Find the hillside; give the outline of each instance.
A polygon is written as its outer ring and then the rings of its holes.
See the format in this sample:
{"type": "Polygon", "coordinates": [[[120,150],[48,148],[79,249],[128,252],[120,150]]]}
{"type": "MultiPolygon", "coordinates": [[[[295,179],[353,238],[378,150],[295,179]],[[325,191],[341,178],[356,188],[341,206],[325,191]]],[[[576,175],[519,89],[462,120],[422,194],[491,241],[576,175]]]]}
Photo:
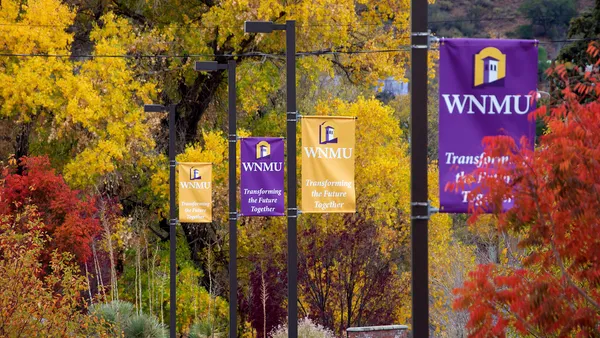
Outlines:
{"type": "Polygon", "coordinates": [[[576,16],[594,6],[594,0],[437,0],[435,4],[430,7],[430,27],[433,32],[441,37],[520,38],[534,38],[540,40],[548,51],[550,57],[554,57],[559,49],[564,45],[569,20],[572,16],[576,16]],[[526,4],[532,9],[527,13],[519,9],[526,4]],[[536,25],[532,25],[532,17],[536,18],[536,25]]]}

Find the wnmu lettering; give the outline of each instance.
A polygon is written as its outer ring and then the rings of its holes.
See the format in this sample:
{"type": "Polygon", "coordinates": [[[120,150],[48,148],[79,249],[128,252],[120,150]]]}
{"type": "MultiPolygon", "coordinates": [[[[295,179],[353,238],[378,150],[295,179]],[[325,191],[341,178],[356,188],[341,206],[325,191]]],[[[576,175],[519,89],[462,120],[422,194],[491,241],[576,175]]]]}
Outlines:
{"type": "Polygon", "coordinates": [[[531,107],[532,99],[532,95],[508,95],[499,99],[496,95],[476,95],[442,94],[447,109],[450,114],[456,113],[461,114],[466,110],[466,114],[500,115],[510,115],[514,113],[521,115],[529,113],[531,107]]]}
{"type": "Polygon", "coordinates": [[[210,182],[180,182],[180,188],[185,189],[210,189],[210,182]]]}
{"type": "Polygon", "coordinates": [[[244,171],[251,172],[277,172],[282,171],[283,167],[283,162],[270,162],[272,163],[262,162],[257,163],[255,162],[242,162],[242,164],[244,171]]]}
{"type": "Polygon", "coordinates": [[[326,147],[322,148],[308,147],[304,147],[305,152],[308,158],[329,159],[351,159],[352,157],[353,148],[334,148],[326,147]]]}

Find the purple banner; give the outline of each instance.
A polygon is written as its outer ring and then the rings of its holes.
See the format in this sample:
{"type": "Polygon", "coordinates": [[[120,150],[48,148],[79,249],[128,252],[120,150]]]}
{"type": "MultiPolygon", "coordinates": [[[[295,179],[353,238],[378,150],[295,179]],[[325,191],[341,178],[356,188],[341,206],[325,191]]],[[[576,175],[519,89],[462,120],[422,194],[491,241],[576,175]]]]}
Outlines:
{"type": "MultiPolygon", "coordinates": [[[[537,89],[537,64],[538,54],[536,41],[528,40],[452,39],[441,39],[440,45],[439,90],[439,138],[440,212],[453,213],[467,213],[469,204],[468,193],[477,183],[465,187],[463,191],[445,191],[446,183],[457,182],[461,176],[470,174],[481,165],[506,161],[506,157],[494,158],[485,155],[481,140],[486,136],[505,135],[513,137],[518,144],[521,137],[526,135],[532,148],[535,135],[535,123],[528,120],[528,113],[536,109],[535,101],[531,93],[537,89]]],[[[512,207],[513,202],[507,199],[502,206],[506,209],[512,207]]]]}
{"type": "Polygon", "coordinates": [[[241,139],[241,210],[242,216],[285,216],[283,186],[284,188],[284,142],[282,138],[245,138],[241,139]]]}

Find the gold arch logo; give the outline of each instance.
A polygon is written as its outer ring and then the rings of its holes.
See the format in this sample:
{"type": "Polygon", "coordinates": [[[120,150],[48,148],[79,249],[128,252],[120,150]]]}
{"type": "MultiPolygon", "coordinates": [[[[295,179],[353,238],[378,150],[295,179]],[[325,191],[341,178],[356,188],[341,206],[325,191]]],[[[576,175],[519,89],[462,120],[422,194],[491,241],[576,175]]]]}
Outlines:
{"type": "Polygon", "coordinates": [[[265,141],[261,141],[257,143],[256,148],[256,159],[269,158],[271,153],[271,147],[269,143],[265,141]]]}
{"type": "Polygon", "coordinates": [[[201,180],[202,178],[202,176],[200,174],[200,169],[196,167],[191,167],[190,170],[190,181],[197,180],[201,180]]]}
{"type": "Polygon", "coordinates": [[[338,139],[336,136],[336,126],[332,121],[328,121],[323,123],[319,126],[319,143],[322,144],[338,143],[338,139]]]}
{"type": "Polygon", "coordinates": [[[474,86],[476,87],[485,84],[492,83],[505,78],[506,74],[506,55],[504,54],[498,49],[494,47],[486,47],[477,54],[475,56],[474,86]]]}

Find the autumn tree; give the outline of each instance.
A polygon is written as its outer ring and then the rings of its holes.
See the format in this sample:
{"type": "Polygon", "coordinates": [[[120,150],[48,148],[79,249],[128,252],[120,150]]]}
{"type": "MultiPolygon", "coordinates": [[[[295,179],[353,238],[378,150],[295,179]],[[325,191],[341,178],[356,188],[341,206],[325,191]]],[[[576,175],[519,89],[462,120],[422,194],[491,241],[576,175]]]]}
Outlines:
{"type": "MultiPolygon", "coordinates": [[[[402,132],[391,108],[374,99],[358,97],[352,100],[323,100],[315,104],[315,114],[357,116],[356,133],[356,170],[357,213],[352,215],[334,214],[316,215],[302,214],[299,219],[299,307],[301,314],[309,316],[316,322],[340,333],[348,326],[389,324],[389,322],[410,323],[410,300],[409,185],[410,169],[407,143],[403,142],[402,132]]],[[[430,237],[432,245],[431,256],[432,294],[431,308],[434,331],[444,332],[453,321],[451,305],[453,297],[450,291],[473,260],[468,248],[452,239],[451,220],[446,214],[433,217],[430,237]]],[[[240,289],[249,290],[247,276],[266,261],[279,267],[280,275],[286,276],[286,219],[278,218],[240,218],[239,249],[239,266],[240,289]]],[[[437,172],[433,164],[429,172],[433,204],[437,203],[437,172]]],[[[272,297],[285,297],[287,292],[284,288],[272,297]]],[[[267,285],[279,282],[267,279],[267,285]]],[[[262,311],[254,307],[253,312],[262,311]]]]}
{"type": "MultiPolygon", "coordinates": [[[[492,210],[498,219],[498,231],[507,232],[519,239],[518,264],[509,266],[492,264],[480,265],[457,292],[456,308],[469,310],[470,315],[469,326],[472,337],[501,337],[508,333],[541,337],[594,337],[600,335],[600,312],[599,265],[600,242],[595,234],[600,207],[600,162],[600,102],[597,98],[600,93],[598,70],[584,73],[584,77],[588,83],[571,83],[571,74],[581,71],[575,66],[570,72],[563,64],[549,71],[556,74],[564,83],[561,103],[547,110],[545,106],[536,111],[532,116],[543,120],[547,128],[545,135],[541,136],[535,151],[519,150],[516,145],[528,140],[517,141],[506,137],[486,138],[486,152],[492,156],[507,155],[513,159],[508,165],[481,168],[475,175],[484,175],[483,184],[474,194],[481,193],[482,198],[472,205],[475,219],[484,210],[492,210]],[[505,212],[501,211],[502,200],[514,199],[514,207],[505,212]]],[[[599,53],[598,44],[591,44],[588,51],[597,60],[599,53]]]]}
{"type": "MultiPolygon", "coordinates": [[[[122,190],[134,189],[122,183],[124,178],[141,174],[141,169],[151,165],[149,150],[154,146],[142,107],[143,102],[150,102],[150,94],[155,92],[152,82],[137,78],[128,59],[116,57],[100,57],[78,62],[68,59],[74,34],[67,32],[67,28],[73,24],[75,14],[69,7],[57,0],[40,0],[28,1],[26,6],[17,0],[3,1],[0,7],[0,22],[2,26],[0,37],[0,51],[13,56],[0,57],[0,114],[13,141],[15,158],[33,154],[47,154],[54,164],[62,170],[66,180],[72,185],[82,188],[96,187],[126,196],[122,190]],[[26,56],[32,53],[39,56],[26,56]]],[[[94,25],[89,37],[94,45],[92,55],[123,55],[136,37],[127,21],[108,13],[102,19],[102,26],[94,25]]]]}
{"type": "MultiPolygon", "coordinates": [[[[96,214],[95,198],[71,189],[60,175],[57,175],[51,167],[47,157],[25,157],[20,160],[21,174],[15,172],[15,166],[10,166],[3,168],[2,177],[0,181],[0,214],[9,217],[22,213],[31,206],[35,206],[38,210],[36,215],[42,219],[37,230],[43,232],[51,240],[41,250],[40,256],[45,266],[50,262],[52,252],[56,250],[60,253],[71,253],[78,262],[83,263],[89,259],[92,253],[91,246],[94,238],[100,231],[100,224],[96,214]]],[[[23,233],[30,231],[26,218],[15,224],[15,230],[19,229],[23,233]]]]}
{"type": "Polygon", "coordinates": [[[301,233],[302,249],[299,254],[300,274],[299,280],[302,287],[305,310],[310,316],[326,327],[331,328],[340,333],[350,326],[380,325],[395,322],[396,312],[399,303],[403,302],[409,286],[403,282],[397,267],[398,261],[402,256],[406,257],[406,246],[400,250],[396,249],[389,253],[382,252],[379,245],[382,240],[382,232],[376,223],[357,216],[349,216],[343,217],[344,226],[335,232],[317,223],[307,224],[301,233]]]}
{"type": "MultiPolygon", "coordinates": [[[[2,70],[0,74],[0,115],[4,118],[11,118],[12,125],[5,128],[14,146],[14,152],[16,159],[29,154],[30,135],[35,128],[34,117],[56,109],[61,103],[57,96],[56,82],[68,68],[64,59],[51,58],[47,60],[40,58],[24,58],[2,56],[0,60],[0,66],[2,70]]],[[[30,53],[41,54],[68,53],[68,45],[73,38],[63,29],[56,29],[47,25],[69,26],[74,17],[74,13],[58,1],[45,0],[43,1],[32,1],[25,5],[17,1],[3,1],[0,7],[0,21],[3,25],[0,36],[0,52],[9,54],[30,53]]]]}
{"type": "MultiPolygon", "coordinates": [[[[323,77],[340,84],[339,74],[344,81],[361,85],[365,88],[388,76],[402,77],[408,52],[402,50],[388,53],[345,54],[353,50],[394,49],[408,41],[408,2],[366,1],[285,2],[277,1],[212,1],[183,3],[176,1],[144,2],[134,1],[68,2],[64,4],[54,0],[33,0],[23,7],[19,1],[2,1],[0,17],[4,34],[0,36],[0,51],[9,54],[35,54],[49,57],[11,56],[0,59],[1,74],[0,113],[17,157],[27,154],[48,154],[52,163],[71,186],[119,197],[125,216],[137,209],[161,210],[164,196],[155,189],[152,179],[168,169],[165,158],[157,156],[166,150],[166,120],[159,114],[146,116],[140,107],[158,95],[163,103],[180,102],[177,116],[178,150],[183,153],[187,147],[205,146],[204,131],[224,129],[223,96],[225,92],[225,72],[197,73],[192,69],[192,61],[200,58],[224,61],[235,53],[239,68],[240,124],[271,123],[264,117],[283,103],[284,78],[281,71],[284,34],[244,34],[242,27],[245,20],[272,20],[279,23],[291,18],[297,21],[298,50],[317,53],[297,59],[301,95],[312,96],[323,77]],[[265,58],[246,55],[257,51],[271,54],[265,58]],[[72,55],[71,59],[51,55],[72,55]],[[206,130],[200,131],[200,120],[206,130]],[[330,19],[334,12],[336,21],[330,19]]],[[[214,249],[214,260],[224,267],[227,259],[220,242],[223,237],[222,223],[216,221],[204,230],[183,224],[185,237],[192,245],[191,255],[203,268],[202,280],[207,284],[206,253],[214,249]],[[211,241],[194,241],[195,238],[211,238],[211,241]]],[[[162,231],[151,224],[154,233],[166,239],[162,231]]],[[[169,227],[163,219],[163,230],[169,227]]],[[[222,190],[215,195],[225,196],[222,190]]]]}
{"type": "MultiPolygon", "coordinates": [[[[408,53],[402,50],[387,53],[353,54],[345,53],[354,50],[395,49],[408,42],[408,1],[346,1],[330,0],[317,2],[304,0],[294,3],[276,0],[237,1],[225,0],[182,3],[176,1],[140,2],[125,1],[101,3],[102,12],[114,12],[119,18],[128,18],[140,35],[125,53],[131,56],[140,77],[161,84],[160,100],[165,103],[179,102],[177,118],[178,152],[184,152],[187,147],[203,145],[205,132],[209,130],[226,130],[226,73],[222,71],[207,73],[193,71],[193,60],[208,59],[223,62],[233,58],[237,61],[238,68],[237,75],[239,124],[254,132],[255,126],[274,123],[281,120],[281,108],[284,104],[285,81],[283,52],[285,44],[285,34],[244,34],[243,23],[248,20],[268,20],[280,23],[290,20],[297,20],[297,51],[312,54],[297,58],[300,102],[306,96],[306,102],[315,103],[314,95],[325,78],[331,83],[349,82],[367,88],[390,76],[403,77],[408,53]],[[136,57],[134,56],[177,55],[178,57],[136,57]]],[[[155,134],[159,152],[166,149],[166,124],[163,119],[160,131],[155,134]]],[[[196,229],[184,223],[186,238],[191,242],[196,238],[207,238],[201,234],[208,229],[196,229]]],[[[208,243],[196,240],[192,248],[192,256],[199,257],[207,248],[208,243]]],[[[163,220],[161,227],[167,229],[169,225],[163,220]]],[[[165,162],[161,162],[161,169],[166,171],[165,162]]],[[[214,256],[222,262],[224,255],[214,256]]],[[[311,109],[301,103],[300,109],[311,109]]],[[[220,224],[210,225],[218,230],[220,224]]]]}
{"type": "MultiPolygon", "coordinates": [[[[146,118],[141,105],[155,92],[153,83],[135,76],[131,61],[114,55],[123,55],[136,36],[128,22],[109,13],[94,23],[88,37],[93,46],[89,53],[101,57],[73,60],[69,58],[74,36],[70,28],[75,20],[75,8],[55,0],[33,0],[26,3],[11,0],[3,1],[0,7],[0,50],[4,55],[0,59],[0,127],[11,146],[0,149],[2,156],[18,159],[25,155],[43,155],[48,159],[36,169],[24,174],[26,162],[19,163],[15,173],[24,177],[11,176],[12,196],[2,202],[8,207],[11,202],[28,203],[22,199],[32,197],[44,213],[56,213],[56,219],[45,222],[52,237],[51,249],[70,250],[79,262],[85,262],[92,252],[93,259],[88,261],[94,290],[104,287],[103,276],[107,276],[111,286],[116,286],[117,274],[116,268],[119,258],[118,241],[113,236],[124,223],[121,213],[123,203],[126,215],[130,211],[127,207],[145,198],[144,191],[149,171],[155,170],[156,159],[150,125],[159,123],[159,119],[153,116],[146,118]],[[87,206],[73,206],[67,196],[78,195],[68,187],[78,187],[89,195],[101,196],[95,205],[91,199],[86,202],[93,208],[86,210],[87,206]],[[51,167],[57,171],[57,176],[50,172],[51,167]],[[48,177],[35,176],[31,173],[39,173],[48,177]],[[98,225],[104,230],[99,234],[98,225]]],[[[5,212],[13,212],[14,204],[5,212]]]]}
{"type": "MultiPolygon", "coordinates": [[[[161,98],[166,102],[180,102],[180,113],[177,118],[177,124],[184,141],[180,147],[200,139],[199,122],[218,100],[227,75],[224,71],[197,74],[193,69],[191,61],[198,58],[226,61],[231,53],[235,55],[240,67],[238,73],[242,78],[238,84],[242,110],[253,115],[273,99],[278,99],[278,93],[283,87],[280,70],[284,60],[277,55],[266,58],[246,55],[255,52],[281,54],[285,45],[284,34],[244,34],[243,29],[244,20],[262,20],[282,23],[286,20],[297,20],[298,52],[316,51],[317,57],[298,60],[299,71],[317,80],[311,73],[330,72],[335,68],[355,82],[366,80],[371,84],[386,76],[402,77],[408,53],[383,53],[367,55],[326,55],[330,52],[357,49],[392,49],[407,42],[408,30],[409,1],[327,1],[316,2],[304,0],[294,3],[277,0],[245,1],[222,0],[180,3],[176,1],[145,2],[127,1],[94,3],[88,7],[84,5],[78,9],[83,13],[95,12],[98,17],[111,11],[121,18],[126,18],[144,32],[127,52],[134,56],[138,54],[154,55],[175,54],[182,58],[142,58],[136,61],[139,70],[148,72],[157,82],[166,84],[161,98]],[[335,20],[330,19],[334,12],[335,20]]],[[[77,22],[89,20],[83,14],[77,22]]],[[[211,117],[210,123],[217,122],[211,117]]]]}
{"type": "MultiPolygon", "coordinates": [[[[117,290],[141,311],[165,311],[162,269],[167,267],[162,245],[153,236],[166,240],[168,195],[167,126],[165,114],[145,115],[140,107],[151,100],[166,103],[179,102],[177,117],[178,161],[214,162],[214,222],[205,225],[183,224],[178,240],[179,277],[178,329],[184,333],[194,321],[212,313],[205,306],[214,306],[216,322],[222,324],[224,304],[216,295],[227,295],[227,168],[226,93],[225,72],[196,73],[191,64],[198,59],[225,61],[235,57],[238,63],[239,127],[238,135],[285,136],[284,91],[284,34],[244,34],[242,27],[245,20],[297,21],[297,57],[299,110],[305,114],[353,114],[359,116],[359,212],[357,218],[301,216],[300,231],[321,233],[325,238],[342,239],[331,250],[336,289],[331,299],[346,299],[343,312],[329,303],[324,309],[336,322],[336,330],[358,322],[375,322],[376,313],[406,323],[410,321],[408,250],[409,181],[408,148],[391,109],[369,98],[377,81],[390,76],[402,79],[409,52],[399,47],[409,43],[409,1],[285,1],[275,0],[223,1],[79,1],[33,0],[26,2],[3,0],[0,12],[0,51],[11,54],[72,55],[68,57],[3,57],[0,61],[0,123],[14,149],[17,158],[25,154],[48,154],[51,163],[71,187],[98,193],[116,206],[123,204],[123,217],[114,220],[114,227],[102,224],[103,248],[114,238],[116,259],[124,265],[117,290]],[[372,277],[380,285],[394,286],[403,292],[403,302],[387,307],[375,303],[382,293],[369,293],[361,301],[357,295],[371,287],[366,277],[372,277]],[[381,270],[372,270],[364,254],[356,264],[342,256],[358,246],[373,254],[381,270]],[[361,232],[374,236],[355,241],[344,240],[361,232]],[[388,50],[381,53],[346,53],[357,50],[388,50]],[[161,230],[156,218],[163,218],[161,230]],[[256,57],[249,53],[266,52],[256,57]]],[[[240,298],[256,295],[263,283],[269,294],[268,317],[280,322],[285,300],[285,219],[241,218],[239,256],[240,298]]],[[[432,236],[432,272],[436,277],[431,307],[435,309],[434,327],[443,331],[447,323],[449,295],[445,290],[454,282],[444,270],[449,250],[465,250],[453,244],[448,216],[434,217],[432,236]]],[[[240,317],[258,326],[266,311],[259,318],[254,305],[240,308],[240,317]]],[[[312,246],[318,251],[328,248],[306,235],[301,243],[303,252],[312,246]]],[[[307,312],[316,307],[307,290],[300,300],[307,312]]],[[[306,256],[306,271],[317,271],[321,262],[306,256]]],[[[301,284],[314,283],[320,276],[305,273],[301,284]]],[[[462,254],[458,266],[470,259],[462,254]]],[[[434,164],[429,175],[436,177],[434,164]]],[[[239,331],[248,330],[241,322],[239,331]]]]}
{"type": "MultiPolygon", "coordinates": [[[[276,264],[272,261],[262,262],[253,262],[254,269],[250,273],[248,290],[241,295],[240,300],[240,312],[242,312],[242,319],[247,319],[256,331],[258,337],[263,338],[268,336],[276,327],[287,320],[287,310],[284,305],[287,298],[287,269],[283,270],[276,264]]],[[[283,261],[285,257],[279,257],[283,261]]]]}
{"type": "Polygon", "coordinates": [[[86,279],[81,274],[77,265],[73,261],[73,256],[67,252],[61,253],[54,251],[50,254],[50,273],[41,278],[44,268],[40,262],[47,251],[47,245],[51,242],[42,229],[46,227],[36,207],[27,206],[11,215],[0,214],[0,287],[0,335],[6,337],[39,337],[84,336],[107,337],[106,328],[102,322],[85,314],[81,309],[84,304],[81,295],[89,288],[86,279]]]}

